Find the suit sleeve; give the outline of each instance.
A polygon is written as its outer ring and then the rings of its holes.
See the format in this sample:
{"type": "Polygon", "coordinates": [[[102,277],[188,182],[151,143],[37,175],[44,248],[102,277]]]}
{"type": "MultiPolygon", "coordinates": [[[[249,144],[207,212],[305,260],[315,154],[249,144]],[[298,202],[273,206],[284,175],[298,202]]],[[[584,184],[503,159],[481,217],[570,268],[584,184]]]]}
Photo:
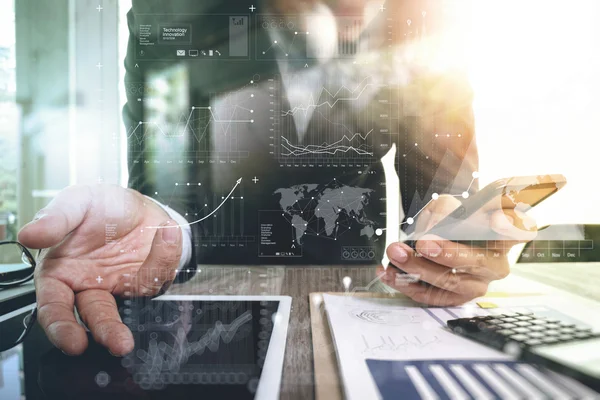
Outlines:
{"type": "Polygon", "coordinates": [[[461,72],[447,72],[439,75],[424,73],[417,75],[407,84],[394,87],[394,103],[397,108],[397,123],[394,127],[397,131],[395,142],[397,149],[396,167],[401,184],[402,207],[406,218],[414,215],[426,205],[434,193],[459,195],[466,191],[472,194],[479,188],[474,172],[478,171],[478,156],[476,143],[474,118],[472,106],[473,94],[466,78],[461,72]]]}
{"type": "MultiPolygon", "coordinates": [[[[126,58],[124,63],[125,67],[125,85],[127,101],[123,109],[123,120],[127,131],[128,143],[128,169],[129,175],[128,186],[151,198],[155,191],[154,186],[146,170],[144,160],[147,155],[143,152],[134,152],[130,150],[134,147],[145,149],[145,139],[143,135],[133,135],[133,131],[137,126],[139,121],[144,121],[144,98],[146,83],[146,71],[154,66],[146,62],[137,62],[135,54],[136,46],[135,13],[133,9],[128,12],[129,39],[126,58]]],[[[180,271],[174,282],[183,282],[191,278],[195,273],[197,266],[194,248],[193,231],[189,229],[182,232],[185,240],[190,243],[185,243],[181,258],[187,262],[179,266],[180,271]]],[[[182,216],[184,210],[179,210],[175,208],[166,210],[179,224],[185,220],[182,216]]],[[[134,3],[134,9],[138,5],[143,3],[134,3]]]]}

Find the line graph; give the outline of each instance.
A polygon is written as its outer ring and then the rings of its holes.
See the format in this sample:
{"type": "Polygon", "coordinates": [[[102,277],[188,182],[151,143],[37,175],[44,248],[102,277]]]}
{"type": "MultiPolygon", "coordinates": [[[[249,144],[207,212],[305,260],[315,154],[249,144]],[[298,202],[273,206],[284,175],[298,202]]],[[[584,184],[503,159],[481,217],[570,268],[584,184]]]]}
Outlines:
{"type": "Polygon", "coordinates": [[[270,38],[270,47],[257,41],[256,59],[274,59],[278,56],[295,60],[336,58],[341,59],[354,59],[357,54],[364,53],[374,50],[377,42],[377,33],[373,39],[369,30],[365,29],[363,15],[341,16],[325,15],[318,12],[309,14],[293,15],[258,15],[258,25],[270,38]],[[308,41],[306,37],[310,35],[325,35],[329,40],[308,41]],[[272,50],[280,50],[278,54],[272,50]]]}
{"type": "Polygon", "coordinates": [[[236,160],[247,158],[249,154],[240,137],[253,123],[258,122],[254,107],[255,100],[254,95],[256,81],[252,80],[236,90],[223,93],[211,93],[205,104],[188,106],[185,100],[175,99],[171,96],[159,94],[145,100],[144,119],[138,121],[127,129],[129,152],[145,160],[149,158],[166,159],[183,158],[199,160],[214,159],[236,160]]]}
{"type": "Polygon", "coordinates": [[[347,153],[352,151],[359,155],[368,155],[372,156],[373,152],[365,150],[366,146],[363,144],[357,147],[352,146],[351,144],[357,136],[364,141],[366,141],[368,136],[372,133],[373,129],[372,129],[363,136],[359,132],[350,137],[344,135],[342,139],[330,144],[325,143],[318,145],[297,146],[292,144],[288,139],[281,135],[282,140],[286,143],[282,143],[282,147],[289,152],[282,155],[287,156],[295,156],[309,154],[329,154],[334,155],[339,152],[347,153]],[[342,144],[344,141],[348,142],[348,145],[342,144]]]}
{"type": "Polygon", "coordinates": [[[307,55],[306,36],[312,34],[303,25],[300,21],[302,18],[294,15],[259,15],[258,20],[260,28],[265,31],[266,35],[270,40],[269,46],[257,43],[256,52],[257,59],[268,60],[274,60],[280,57],[285,57],[291,60],[298,59],[305,59],[307,55]]]}
{"type": "MultiPolygon", "coordinates": [[[[461,197],[465,199],[469,197],[469,191],[474,183],[479,177],[479,173],[476,171],[472,173],[472,179],[466,190],[459,194],[445,194],[433,193],[430,200],[413,215],[414,216],[409,217],[404,221],[399,223],[400,227],[404,225],[410,225],[414,224],[416,218],[424,209],[428,207],[430,203],[439,199],[441,195],[448,196],[457,197],[461,197]]],[[[378,236],[382,236],[383,232],[391,228],[388,226],[384,228],[379,228],[374,232],[378,236]]]]}
{"type": "MultiPolygon", "coordinates": [[[[179,315],[175,313],[156,315],[165,318],[164,326],[157,325],[145,327],[141,330],[135,330],[137,350],[126,356],[123,364],[132,374],[136,383],[146,389],[162,389],[169,380],[182,373],[197,372],[203,372],[202,366],[208,364],[205,360],[216,359],[226,361],[228,352],[239,352],[244,346],[248,346],[252,337],[251,333],[252,329],[251,324],[253,317],[251,310],[247,310],[240,314],[228,324],[218,320],[209,326],[201,322],[206,314],[215,313],[199,308],[195,310],[198,314],[194,313],[194,304],[189,307],[180,306],[183,310],[179,315]],[[168,315],[173,316],[173,321],[166,321],[168,315]],[[147,328],[151,333],[145,333],[147,328]]],[[[225,310],[218,313],[228,320],[227,314],[238,314],[240,310],[225,310]]],[[[235,371],[245,372],[246,378],[249,371],[242,365],[238,365],[235,371]]],[[[229,382],[233,382],[231,375],[228,375],[229,382]]],[[[197,375],[197,381],[202,380],[201,376],[197,375]]]]}
{"type": "Polygon", "coordinates": [[[273,50],[279,48],[285,56],[285,57],[289,57],[290,52],[294,47],[295,42],[298,35],[309,35],[309,31],[303,32],[295,31],[291,42],[287,45],[282,44],[280,40],[273,40],[271,45],[266,49],[262,51],[262,55],[266,55],[273,50]]]}
{"type": "Polygon", "coordinates": [[[404,353],[411,349],[423,349],[442,342],[437,336],[433,335],[429,337],[407,336],[406,335],[394,337],[380,335],[378,338],[368,337],[364,334],[361,335],[364,346],[362,352],[363,354],[367,353],[373,355],[380,353],[387,355],[391,353],[404,353]]]}
{"type": "Polygon", "coordinates": [[[272,98],[276,99],[271,110],[273,123],[273,154],[282,164],[311,163],[325,165],[335,163],[360,166],[372,163],[376,156],[374,144],[381,142],[377,136],[390,131],[389,93],[385,89],[389,86],[379,82],[375,74],[364,74],[341,80],[337,77],[325,74],[316,81],[302,74],[275,78],[272,87],[272,98]],[[290,91],[297,93],[291,101],[284,94],[290,91]]]}
{"type": "Polygon", "coordinates": [[[240,328],[252,320],[252,315],[250,311],[246,311],[229,324],[224,324],[218,320],[213,328],[209,328],[204,335],[195,341],[189,341],[185,331],[182,332],[178,331],[175,337],[175,343],[171,346],[165,342],[159,342],[156,340],[150,340],[148,350],[141,349],[136,355],[140,358],[142,362],[151,368],[155,368],[161,365],[161,362],[166,358],[170,361],[164,364],[162,369],[172,371],[176,370],[184,360],[195,354],[201,354],[208,349],[210,352],[217,352],[221,344],[229,344],[240,330],[240,328]]]}
{"type": "MultiPolygon", "coordinates": [[[[153,193],[152,198],[173,210],[177,210],[186,221],[175,221],[180,224],[189,220],[189,225],[197,225],[198,235],[194,235],[193,243],[196,247],[209,248],[216,248],[224,245],[230,248],[245,248],[257,239],[252,234],[252,230],[247,228],[247,209],[244,183],[246,178],[240,177],[239,179],[223,180],[223,187],[216,188],[206,184],[206,182],[171,182],[160,190],[153,193]],[[227,187],[227,182],[231,182],[231,186],[227,187]]],[[[150,226],[143,229],[156,228],[155,226],[150,226]]],[[[184,225],[173,225],[173,227],[184,225]]]]}
{"type": "Polygon", "coordinates": [[[211,212],[204,216],[194,221],[183,224],[164,226],[147,226],[146,229],[157,229],[174,228],[178,228],[184,226],[190,226],[201,222],[207,219],[215,214],[231,197],[236,188],[241,184],[242,178],[240,177],[229,193],[221,202],[218,206],[214,208],[211,212]]]}
{"type": "MultiPolygon", "coordinates": [[[[183,137],[187,131],[191,131],[198,142],[204,137],[209,126],[210,122],[220,123],[224,123],[227,125],[219,127],[222,133],[227,134],[230,130],[232,123],[253,123],[254,119],[230,119],[226,120],[218,118],[213,111],[211,106],[201,107],[193,106],[183,125],[180,118],[173,129],[163,128],[157,121],[140,121],[126,137],[130,138],[135,135],[139,130],[143,129],[142,125],[152,126],[157,129],[160,133],[166,137],[183,137]],[[198,118],[192,119],[196,110],[208,110],[210,117],[207,124],[202,129],[196,132],[192,123],[207,119],[205,118],[198,118]]],[[[236,105],[233,114],[238,108],[249,112],[253,112],[253,110],[236,105]]]]}
{"type": "Polygon", "coordinates": [[[373,324],[387,325],[402,326],[415,323],[422,323],[422,318],[411,313],[405,311],[401,308],[392,311],[390,310],[373,309],[369,310],[361,309],[353,309],[350,313],[351,316],[365,322],[373,324]]]}
{"type": "Polygon", "coordinates": [[[353,88],[342,84],[336,91],[329,91],[326,87],[322,87],[317,96],[310,95],[306,105],[296,106],[289,110],[281,112],[283,116],[294,114],[298,112],[302,112],[307,113],[312,108],[317,108],[327,106],[331,109],[334,108],[339,101],[358,101],[368,88],[386,87],[386,84],[372,83],[365,83],[374,78],[371,74],[363,79],[353,88]],[[331,100],[320,101],[320,100],[324,95],[328,96],[331,100]],[[343,93],[348,93],[348,95],[344,97],[338,97],[343,93]]]}

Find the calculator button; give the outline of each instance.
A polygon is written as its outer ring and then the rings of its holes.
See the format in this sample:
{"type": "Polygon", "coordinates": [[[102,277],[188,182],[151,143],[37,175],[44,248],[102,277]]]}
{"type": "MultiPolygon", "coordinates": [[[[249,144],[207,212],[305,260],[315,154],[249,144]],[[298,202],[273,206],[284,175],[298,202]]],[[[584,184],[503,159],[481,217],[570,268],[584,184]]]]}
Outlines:
{"type": "Polygon", "coordinates": [[[511,323],[503,323],[499,324],[499,326],[504,329],[507,329],[516,328],[516,325],[515,325],[511,323]]]}
{"type": "Polygon", "coordinates": [[[529,329],[522,327],[516,327],[518,328],[514,328],[513,330],[518,333],[526,333],[530,332],[529,329]]]}
{"type": "Polygon", "coordinates": [[[503,318],[503,321],[506,322],[513,323],[518,321],[517,319],[513,318],[503,318]]]}
{"type": "Polygon", "coordinates": [[[522,334],[518,334],[510,337],[510,339],[516,341],[521,342],[529,339],[527,335],[522,334]]]}
{"type": "Polygon", "coordinates": [[[489,324],[499,324],[503,323],[503,321],[499,319],[490,319],[492,320],[485,321],[489,324]]]}
{"type": "Polygon", "coordinates": [[[592,329],[590,328],[579,327],[578,329],[577,327],[577,331],[582,332],[590,332],[591,334],[592,329]]]}
{"type": "Polygon", "coordinates": [[[570,335],[561,335],[557,338],[561,341],[570,341],[574,339],[574,336],[570,335]]]}
{"type": "Polygon", "coordinates": [[[514,323],[516,324],[515,325],[523,327],[532,325],[529,323],[531,322],[522,321],[518,321],[514,323]]]}
{"type": "Polygon", "coordinates": [[[545,333],[548,336],[556,336],[562,334],[557,330],[546,330],[545,333]]]}
{"type": "Polygon", "coordinates": [[[542,338],[541,341],[546,344],[553,344],[558,342],[559,340],[553,337],[545,337],[547,338],[542,338]]]}
{"type": "Polygon", "coordinates": [[[505,329],[497,331],[498,334],[505,336],[510,336],[515,334],[517,333],[512,330],[508,329],[505,329]]]}
{"type": "Polygon", "coordinates": [[[540,325],[546,325],[547,323],[547,321],[542,319],[535,319],[529,322],[533,323],[531,324],[540,325]]]}
{"type": "Polygon", "coordinates": [[[547,329],[542,325],[534,325],[529,327],[529,330],[534,331],[544,331],[547,329]]]}
{"type": "Polygon", "coordinates": [[[524,321],[528,321],[533,319],[532,317],[528,316],[519,316],[515,317],[517,320],[524,321]]]}
{"type": "Polygon", "coordinates": [[[563,328],[562,330],[561,328],[561,333],[566,334],[571,334],[575,333],[575,329],[571,328],[563,328]]]}
{"type": "Polygon", "coordinates": [[[584,339],[589,337],[592,335],[588,332],[578,332],[574,334],[575,337],[579,339],[584,339]]]}
{"type": "Polygon", "coordinates": [[[524,343],[530,346],[536,346],[542,344],[542,341],[537,339],[530,339],[532,340],[528,340],[524,343]]]}
{"type": "Polygon", "coordinates": [[[516,314],[523,315],[533,315],[533,312],[525,311],[527,312],[519,312],[516,314]]]}
{"type": "Polygon", "coordinates": [[[509,317],[513,318],[519,316],[519,314],[517,313],[508,313],[504,314],[505,317],[509,317]]]}
{"type": "Polygon", "coordinates": [[[541,332],[531,332],[530,331],[529,336],[536,339],[545,337],[545,333],[541,332]]]}
{"type": "Polygon", "coordinates": [[[546,327],[548,329],[559,329],[561,328],[560,325],[556,324],[547,324],[546,327]]]}
{"type": "Polygon", "coordinates": [[[500,330],[500,327],[495,325],[485,325],[482,323],[481,322],[478,326],[478,328],[482,331],[491,332],[500,330]]]}
{"type": "Polygon", "coordinates": [[[561,322],[559,325],[562,327],[567,328],[571,328],[575,327],[575,324],[565,322],[561,322]]]}

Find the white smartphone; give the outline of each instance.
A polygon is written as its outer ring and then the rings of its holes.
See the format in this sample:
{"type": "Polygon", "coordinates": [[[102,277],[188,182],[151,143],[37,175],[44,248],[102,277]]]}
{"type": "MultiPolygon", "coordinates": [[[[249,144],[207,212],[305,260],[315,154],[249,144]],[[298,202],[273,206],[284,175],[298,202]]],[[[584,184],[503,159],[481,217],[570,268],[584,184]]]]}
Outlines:
{"type": "MultiPolygon", "coordinates": [[[[461,206],[444,218],[428,231],[418,234],[419,237],[425,234],[430,233],[454,241],[478,241],[499,240],[499,235],[483,224],[475,222],[469,223],[469,219],[479,213],[485,214],[500,210],[510,211],[515,210],[526,212],[554,194],[566,185],[566,178],[558,173],[552,175],[522,176],[500,179],[488,185],[473,195],[463,200],[461,206]]],[[[528,231],[529,227],[521,226],[519,221],[515,221],[515,227],[528,231]]],[[[410,239],[413,243],[417,238],[413,235],[410,239]]]]}

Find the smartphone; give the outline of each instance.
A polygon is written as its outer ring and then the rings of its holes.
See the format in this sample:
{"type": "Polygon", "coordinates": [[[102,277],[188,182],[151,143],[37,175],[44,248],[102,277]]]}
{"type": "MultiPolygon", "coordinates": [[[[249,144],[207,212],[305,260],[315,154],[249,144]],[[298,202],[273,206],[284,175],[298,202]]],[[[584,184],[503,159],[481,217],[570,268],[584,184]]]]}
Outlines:
{"type": "MultiPolygon", "coordinates": [[[[409,239],[404,243],[416,250],[416,241],[425,234],[433,234],[457,243],[462,243],[471,246],[485,248],[489,240],[498,240],[502,239],[499,234],[492,230],[487,223],[469,223],[469,219],[476,219],[476,214],[481,213],[480,216],[500,210],[518,210],[524,213],[551,196],[566,185],[566,178],[560,174],[553,175],[523,176],[500,179],[488,185],[476,193],[463,200],[461,205],[451,213],[440,221],[428,231],[419,233],[415,232],[409,235],[409,239]]],[[[406,273],[400,268],[391,263],[389,265],[394,267],[401,273],[406,273]]],[[[426,287],[431,286],[428,282],[418,281],[422,285],[426,287]]],[[[527,227],[515,225],[522,229],[527,229],[527,227]]],[[[485,217],[480,219],[486,221],[485,217]]]]}
{"type": "MultiPolygon", "coordinates": [[[[427,232],[422,233],[418,236],[429,233],[454,241],[477,241],[482,242],[499,239],[499,235],[491,229],[484,223],[479,223],[468,220],[477,214],[482,215],[500,210],[515,210],[526,212],[554,194],[566,185],[566,178],[560,174],[551,175],[522,176],[500,179],[488,185],[476,193],[463,200],[461,205],[427,232]]],[[[527,231],[528,227],[518,225],[518,220],[516,227],[527,231]]],[[[410,239],[414,241],[418,238],[414,236],[410,239]]]]}

